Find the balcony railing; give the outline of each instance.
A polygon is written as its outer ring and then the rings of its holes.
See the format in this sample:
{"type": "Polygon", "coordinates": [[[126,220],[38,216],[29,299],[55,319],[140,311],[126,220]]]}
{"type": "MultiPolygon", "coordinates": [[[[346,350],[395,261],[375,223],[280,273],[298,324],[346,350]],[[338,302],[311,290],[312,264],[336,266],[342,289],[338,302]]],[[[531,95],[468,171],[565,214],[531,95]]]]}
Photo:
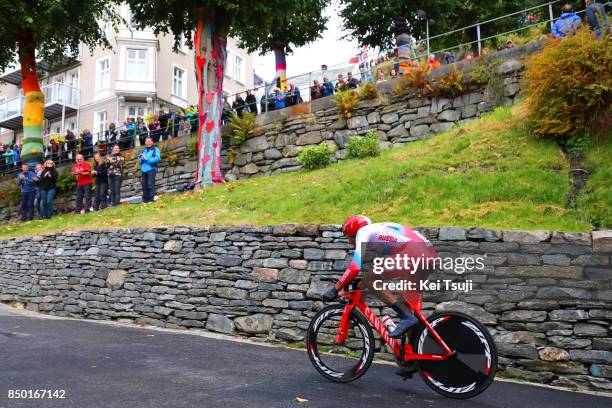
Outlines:
{"type": "MultiPolygon", "coordinates": [[[[61,114],[61,106],[65,107],[71,110],[76,110],[79,106],[79,89],[70,85],[59,82],[55,82],[41,88],[45,98],[45,117],[54,118],[61,114]]],[[[0,104],[0,127],[15,129],[21,116],[25,102],[25,96],[19,95],[0,104]]]]}

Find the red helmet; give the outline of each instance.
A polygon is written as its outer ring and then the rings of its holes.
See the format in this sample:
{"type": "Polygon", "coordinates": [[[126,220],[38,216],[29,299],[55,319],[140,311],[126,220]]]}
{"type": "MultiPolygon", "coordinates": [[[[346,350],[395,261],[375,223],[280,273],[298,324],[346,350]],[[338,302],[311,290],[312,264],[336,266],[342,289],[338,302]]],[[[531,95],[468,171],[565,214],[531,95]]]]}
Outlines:
{"type": "Polygon", "coordinates": [[[355,237],[359,229],[366,225],[368,225],[372,223],[368,217],[361,215],[356,215],[348,218],[343,225],[342,230],[345,235],[351,238],[355,237]]]}

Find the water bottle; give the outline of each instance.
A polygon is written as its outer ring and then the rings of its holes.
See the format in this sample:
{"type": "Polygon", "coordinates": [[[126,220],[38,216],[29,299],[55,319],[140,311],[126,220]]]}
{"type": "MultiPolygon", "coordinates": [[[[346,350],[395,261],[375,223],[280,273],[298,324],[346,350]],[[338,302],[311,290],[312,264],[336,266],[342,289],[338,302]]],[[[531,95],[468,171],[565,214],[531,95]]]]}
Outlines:
{"type": "MultiPolygon", "coordinates": [[[[396,325],[390,316],[387,315],[382,318],[382,322],[383,324],[386,328],[389,333],[393,331],[396,327],[396,325]]],[[[394,353],[394,351],[392,347],[388,344],[386,346],[388,352],[393,353],[394,353]]]]}

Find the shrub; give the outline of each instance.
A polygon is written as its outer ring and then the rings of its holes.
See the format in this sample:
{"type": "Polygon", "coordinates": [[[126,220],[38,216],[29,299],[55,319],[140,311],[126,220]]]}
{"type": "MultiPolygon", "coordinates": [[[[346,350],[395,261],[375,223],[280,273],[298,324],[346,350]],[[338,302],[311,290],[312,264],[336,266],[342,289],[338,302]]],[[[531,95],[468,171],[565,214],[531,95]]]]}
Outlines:
{"type": "Polygon", "coordinates": [[[65,172],[67,173],[62,173],[58,174],[57,183],[56,181],[57,194],[73,192],[76,188],[77,183],[76,178],[69,172],[65,172]]]}
{"type": "Polygon", "coordinates": [[[21,192],[20,188],[14,180],[10,180],[9,182],[0,186],[0,206],[7,207],[11,207],[15,206],[20,203],[21,196],[21,192]]]}
{"type": "Polygon", "coordinates": [[[374,83],[370,81],[366,81],[361,84],[359,88],[359,95],[361,99],[365,100],[369,100],[376,99],[378,96],[378,89],[375,83],[374,83]]]}
{"type": "Polygon", "coordinates": [[[350,90],[341,91],[335,94],[336,105],[338,110],[341,118],[347,119],[351,117],[353,112],[356,110],[359,100],[359,96],[355,90],[349,89],[350,90]]]}
{"type": "Polygon", "coordinates": [[[441,77],[439,85],[441,93],[453,97],[459,96],[461,94],[465,91],[466,87],[463,82],[463,75],[461,71],[457,68],[455,64],[449,66],[447,74],[441,77]]]}
{"type": "Polygon", "coordinates": [[[431,94],[434,89],[431,82],[430,77],[430,68],[425,65],[419,65],[409,70],[409,71],[406,75],[407,79],[407,83],[411,92],[416,95],[420,98],[424,98],[431,94]]]}
{"type": "Polygon", "coordinates": [[[190,137],[187,141],[185,147],[186,145],[186,150],[188,153],[189,157],[193,159],[197,159],[198,153],[198,144],[197,137],[190,137]]]}
{"type": "Polygon", "coordinates": [[[297,158],[298,163],[304,168],[309,170],[324,167],[328,165],[335,152],[335,148],[324,142],[323,142],[317,146],[306,147],[301,150],[297,158]]]}
{"type": "Polygon", "coordinates": [[[375,130],[369,130],[365,136],[352,136],[346,146],[348,153],[348,157],[353,158],[359,158],[372,157],[380,155],[380,144],[375,130]]]}
{"type": "Polygon", "coordinates": [[[232,130],[233,141],[232,146],[240,146],[248,137],[256,127],[255,122],[256,116],[249,112],[243,111],[241,117],[234,112],[232,112],[229,123],[232,130]]]}
{"type": "Polygon", "coordinates": [[[233,164],[238,148],[248,137],[256,127],[255,123],[256,117],[255,115],[249,112],[243,111],[241,117],[234,112],[232,112],[229,123],[232,130],[232,142],[230,147],[228,150],[228,163],[233,164]]]}
{"type": "Polygon", "coordinates": [[[528,58],[524,81],[528,114],[528,122],[536,136],[556,139],[560,144],[565,145],[572,139],[586,134],[606,136],[612,119],[610,107],[612,100],[612,49],[608,35],[596,40],[588,29],[579,29],[575,35],[559,41],[555,40],[549,41],[541,52],[528,58]]]}
{"type": "Polygon", "coordinates": [[[166,162],[167,162],[169,166],[175,166],[178,164],[179,160],[179,158],[177,154],[175,153],[171,153],[167,155],[166,156],[166,162]]]}

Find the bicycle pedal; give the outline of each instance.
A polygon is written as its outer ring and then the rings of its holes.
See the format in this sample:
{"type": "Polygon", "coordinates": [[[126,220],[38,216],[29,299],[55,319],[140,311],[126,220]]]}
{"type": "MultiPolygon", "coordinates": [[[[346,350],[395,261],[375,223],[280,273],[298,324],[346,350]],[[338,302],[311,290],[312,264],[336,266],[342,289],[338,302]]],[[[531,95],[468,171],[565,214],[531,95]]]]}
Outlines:
{"type": "Polygon", "coordinates": [[[396,371],[396,375],[400,376],[404,381],[408,379],[411,379],[413,375],[417,370],[414,368],[405,367],[401,367],[396,371]]]}

